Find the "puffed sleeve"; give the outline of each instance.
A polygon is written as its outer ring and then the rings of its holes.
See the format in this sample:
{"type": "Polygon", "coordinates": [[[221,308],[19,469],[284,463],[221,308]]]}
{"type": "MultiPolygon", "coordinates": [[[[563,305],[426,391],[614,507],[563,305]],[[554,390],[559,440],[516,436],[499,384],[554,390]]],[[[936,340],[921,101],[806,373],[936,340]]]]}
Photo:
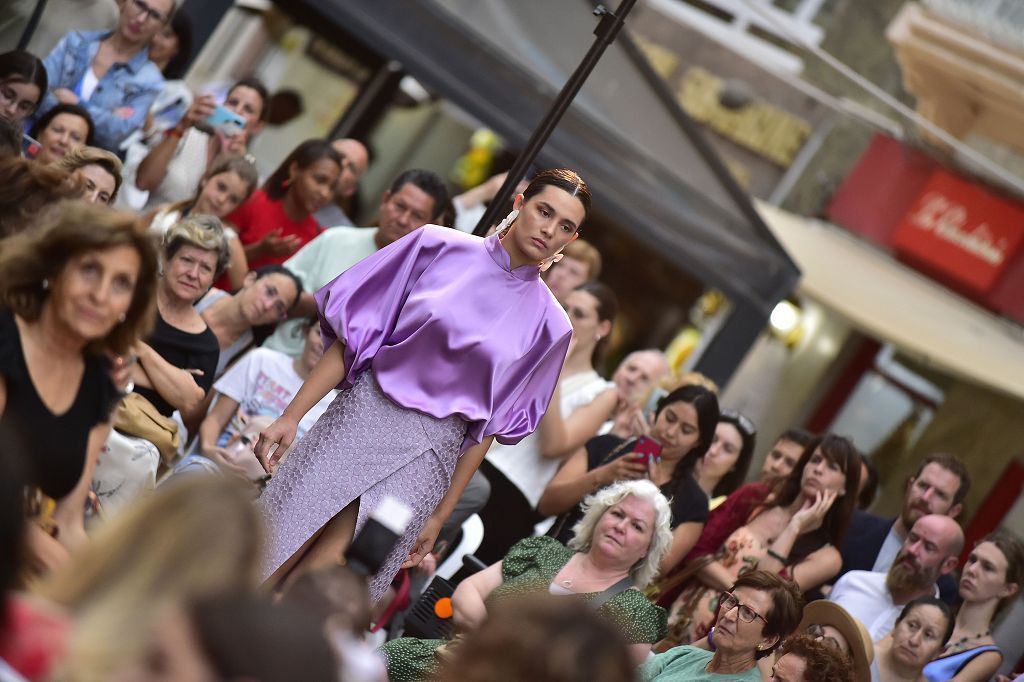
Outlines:
{"type": "Polygon", "coordinates": [[[502,573],[504,581],[508,581],[534,569],[542,570],[546,566],[564,565],[573,552],[553,538],[545,536],[537,536],[522,539],[513,545],[502,560],[502,573]]]}
{"type": "Polygon", "coordinates": [[[535,344],[527,355],[517,365],[516,372],[520,378],[512,384],[517,389],[507,391],[503,400],[494,406],[489,419],[467,435],[478,442],[483,437],[494,435],[498,442],[507,445],[514,445],[536,430],[548,407],[555,389],[571,341],[571,328],[566,324],[567,329],[558,337],[546,339],[546,343],[535,344]]]}
{"type": "Polygon", "coordinates": [[[323,343],[325,349],[337,340],[344,344],[346,375],[337,388],[341,389],[350,388],[355,377],[368,368],[380,348],[386,345],[397,324],[400,314],[411,289],[423,272],[442,250],[443,243],[424,239],[425,230],[416,230],[357,263],[322,288],[315,294],[320,320],[323,343]]]}

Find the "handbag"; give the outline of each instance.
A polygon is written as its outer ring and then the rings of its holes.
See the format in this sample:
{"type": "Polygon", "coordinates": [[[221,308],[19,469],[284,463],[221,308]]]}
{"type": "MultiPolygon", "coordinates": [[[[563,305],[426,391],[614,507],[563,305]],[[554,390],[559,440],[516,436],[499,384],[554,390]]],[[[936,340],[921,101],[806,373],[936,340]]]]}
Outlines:
{"type": "Polygon", "coordinates": [[[132,392],[126,395],[121,401],[115,414],[114,429],[123,434],[147,440],[155,445],[165,466],[169,466],[177,458],[180,439],[177,423],[172,419],[161,414],[149,400],[140,394],[132,392]]]}

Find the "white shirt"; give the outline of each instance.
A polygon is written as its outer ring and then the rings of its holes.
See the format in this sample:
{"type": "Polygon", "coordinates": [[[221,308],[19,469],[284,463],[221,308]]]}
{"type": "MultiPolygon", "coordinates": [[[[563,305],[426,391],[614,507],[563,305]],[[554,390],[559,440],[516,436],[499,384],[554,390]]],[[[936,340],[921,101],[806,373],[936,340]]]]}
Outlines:
{"type": "MultiPolygon", "coordinates": [[[[307,293],[314,293],[337,277],[357,262],[376,252],[377,246],[374,240],[378,228],[335,227],[323,232],[303,247],[285,262],[284,266],[300,278],[307,293]]],[[[295,357],[301,354],[304,342],[301,332],[302,320],[290,320],[278,325],[277,331],[264,342],[263,347],[273,349],[295,357]]]]}
{"type": "Polygon", "coordinates": [[[881,546],[871,571],[886,573],[889,569],[903,545],[904,539],[900,537],[896,532],[894,522],[881,546]]]}
{"type": "MultiPolygon", "coordinates": [[[[838,604],[864,624],[873,641],[878,641],[891,631],[904,605],[894,604],[886,584],[887,573],[882,573],[871,571],[849,571],[836,582],[831,591],[828,600],[838,604]]],[[[935,597],[939,594],[935,586],[935,597]]]]}
{"type": "MultiPolygon", "coordinates": [[[[561,459],[543,457],[540,451],[540,438],[538,433],[534,432],[515,445],[510,446],[494,442],[486,456],[488,461],[512,482],[535,508],[547,486],[563,462],[561,459]]],[[[578,409],[590,404],[601,393],[614,388],[614,384],[601,378],[594,370],[562,379],[560,408],[563,419],[567,419],[578,409]]]]}

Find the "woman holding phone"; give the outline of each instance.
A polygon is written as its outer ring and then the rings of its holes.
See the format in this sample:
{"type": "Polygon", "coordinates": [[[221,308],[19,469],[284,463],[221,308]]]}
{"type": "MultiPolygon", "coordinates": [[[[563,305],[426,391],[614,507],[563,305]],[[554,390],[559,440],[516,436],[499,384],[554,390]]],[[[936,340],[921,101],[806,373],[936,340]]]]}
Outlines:
{"type": "Polygon", "coordinates": [[[699,385],[683,385],[659,400],[649,435],[627,441],[611,434],[593,438],[567,461],[550,482],[540,499],[538,510],[544,515],[560,514],[549,534],[564,542],[571,538],[573,527],[582,514],[578,506],[585,496],[616,481],[646,477],[655,482],[672,502],[673,544],[661,563],[662,574],[671,569],[689,552],[699,537],[708,516],[707,498],[692,476],[694,465],[709,449],[719,415],[718,401],[714,393],[699,385]]]}
{"type": "Polygon", "coordinates": [[[255,78],[245,78],[235,83],[228,92],[223,105],[219,106],[211,95],[203,95],[195,99],[178,124],[169,129],[142,160],[129,158],[125,174],[139,190],[149,192],[145,210],[185,200],[196,195],[201,181],[216,158],[223,153],[244,155],[251,140],[263,127],[269,94],[262,82],[255,78]],[[236,115],[245,122],[240,130],[231,122],[236,115]]]}
{"type": "Polygon", "coordinates": [[[316,293],[326,351],[282,416],[261,433],[255,453],[270,473],[294,439],[299,420],[332,388],[341,388],[338,397],[281,465],[258,501],[270,533],[263,573],[274,586],[296,573],[336,564],[372,512],[389,495],[411,507],[411,521],[369,586],[372,599],[379,599],[402,564],[416,566],[427,552],[494,438],[514,444],[536,429],[546,410],[570,342],[571,325],[540,278],[540,270],[574,239],[590,205],[590,190],[574,171],[543,170],[516,200],[499,233],[484,239],[437,226],[423,226],[359,262],[316,293]]]}

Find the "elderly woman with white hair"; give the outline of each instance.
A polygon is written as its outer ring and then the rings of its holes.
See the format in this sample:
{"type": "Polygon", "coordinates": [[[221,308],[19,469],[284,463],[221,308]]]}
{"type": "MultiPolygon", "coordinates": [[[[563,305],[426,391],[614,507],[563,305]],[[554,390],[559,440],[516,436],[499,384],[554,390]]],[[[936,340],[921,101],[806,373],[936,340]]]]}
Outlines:
{"type": "MultiPolygon", "coordinates": [[[[503,560],[468,578],[459,585],[452,598],[453,618],[459,631],[476,629],[486,618],[489,609],[502,600],[540,591],[581,600],[618,628],[629,644],[638,665],[649,655],[652,646],[666,630],[666,612],[648,601],[642,592],[655,578],[661,560],[673,541],[670,529],[671,511],[667,500],[654,483],[647,480],[621,481],[598,491],[583,500],[584,514],[574,528],[574,536],[567,547],[551,537],[534,537],[521,540],[508,552],[503,560]]],[[[442,641],[400,638],[382,646],[391,682],[428,679],[437,671],[437,651],[442,641]]]]}

